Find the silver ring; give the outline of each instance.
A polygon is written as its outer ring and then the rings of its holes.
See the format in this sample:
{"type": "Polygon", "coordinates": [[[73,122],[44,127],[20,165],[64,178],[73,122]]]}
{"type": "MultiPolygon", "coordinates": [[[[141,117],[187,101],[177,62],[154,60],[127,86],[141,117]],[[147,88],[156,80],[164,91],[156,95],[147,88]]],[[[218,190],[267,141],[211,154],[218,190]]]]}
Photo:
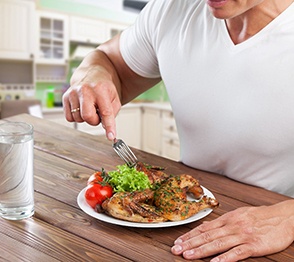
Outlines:
{"type": "Polygon", "coordinates": [[[80,108],[74,108],[76,109],[72,109],[71,112],[72,113],[74,113],[80,111],[80,108]]]}

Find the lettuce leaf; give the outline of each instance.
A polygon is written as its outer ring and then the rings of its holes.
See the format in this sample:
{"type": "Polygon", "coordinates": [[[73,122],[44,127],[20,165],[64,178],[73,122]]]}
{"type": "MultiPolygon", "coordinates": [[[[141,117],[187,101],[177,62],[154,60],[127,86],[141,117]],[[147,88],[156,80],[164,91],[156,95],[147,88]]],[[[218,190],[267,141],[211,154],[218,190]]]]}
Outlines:
{"type": "Polygon", "coordinates": [[[109,178],[108,177],[108,182],[113,188],[114,192],[130,192],[139,190],[143,190],[149,188],[152,186],[148,178],[145,174],[144,172],[138,171],[134,167],[132,168],[128,167],[127,164],[123,164],[125,165],[121,165],[117,166],[117,170],[108,172],[109,178]]]}

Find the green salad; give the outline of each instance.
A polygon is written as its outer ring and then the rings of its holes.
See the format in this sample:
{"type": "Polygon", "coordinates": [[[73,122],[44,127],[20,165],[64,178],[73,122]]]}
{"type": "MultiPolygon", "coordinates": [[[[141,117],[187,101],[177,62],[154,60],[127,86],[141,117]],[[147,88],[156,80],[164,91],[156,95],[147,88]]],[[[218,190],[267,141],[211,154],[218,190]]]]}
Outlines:
{"type": "Polygon", "coordinates": [[[137,171],[135,167],[131,168],[129,167],[125,164],[117,166],[117,170],[108,172],[108,182],[113,188],[114,192],[130,192],[139,190],[143,190],[149,188],[152,186],[148,178],[144,173],[145,172],[137,171]]]}

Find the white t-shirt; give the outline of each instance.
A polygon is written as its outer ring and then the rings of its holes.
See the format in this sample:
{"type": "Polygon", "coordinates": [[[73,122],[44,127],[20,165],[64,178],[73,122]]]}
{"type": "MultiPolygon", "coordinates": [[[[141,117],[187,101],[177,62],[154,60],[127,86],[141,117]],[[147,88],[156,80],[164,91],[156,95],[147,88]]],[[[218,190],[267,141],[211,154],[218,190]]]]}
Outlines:
{"type": "Polygon", "coordinates": [[[225,175],[235,180],[254,185],[294,197],[294,4],[258,33],[243,43],[235,45],[230,38],[224,21],[213,17],[204,0],[156,0],[150,2],[139,16],[136,23],[125,31],[121,37],[121,52],[124,59],[131,69],[145,77],[156,77],[161,76],[166,86],[176,120],[181,146],[181,159],[183,163],[192,167],[225,175]]]}

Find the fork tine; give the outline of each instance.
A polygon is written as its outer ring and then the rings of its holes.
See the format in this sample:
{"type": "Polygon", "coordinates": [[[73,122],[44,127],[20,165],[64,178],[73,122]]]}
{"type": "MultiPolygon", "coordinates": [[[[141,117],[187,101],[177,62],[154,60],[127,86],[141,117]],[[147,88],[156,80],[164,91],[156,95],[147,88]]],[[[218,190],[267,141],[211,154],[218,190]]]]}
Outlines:
{"type": "Polygon", "coordinates": [[[136,158],[132,151],[130,151],[130,149],[124,145],[122,143],[121,147],[117,148],[119,149],[118,152],[127,159],[133,160],[132,162],[136,161],[136,158]]]}
{"type": "Polygon", "coordinates": [[[124,151],[118,150],[115,149],[116,153],[120,156],[120,158],[124,160],[128,166],[132,167],[133,166],[136,164],[136,161],[131,160],[129,157],[128,153],[124,151]]]}
{"type": "Polygon", "coordinates": [[[118,143],[114,148],[114,149],[119,156],[126,162],[128,166],[132,167],[137,164],[137,159],[135,155],[133,153],[126,145],[122,143],[118,143]]]}
{"type": "Polygon", "coordinates": [[[120,158],[124,160],[129,167],[132,167],[136,165],[138,161],[137,158],[130,148],[125,144],[123,140],[119,139],[115,139],[113,145],[113,147],[115,151],[119,156],[120,158]]]}

